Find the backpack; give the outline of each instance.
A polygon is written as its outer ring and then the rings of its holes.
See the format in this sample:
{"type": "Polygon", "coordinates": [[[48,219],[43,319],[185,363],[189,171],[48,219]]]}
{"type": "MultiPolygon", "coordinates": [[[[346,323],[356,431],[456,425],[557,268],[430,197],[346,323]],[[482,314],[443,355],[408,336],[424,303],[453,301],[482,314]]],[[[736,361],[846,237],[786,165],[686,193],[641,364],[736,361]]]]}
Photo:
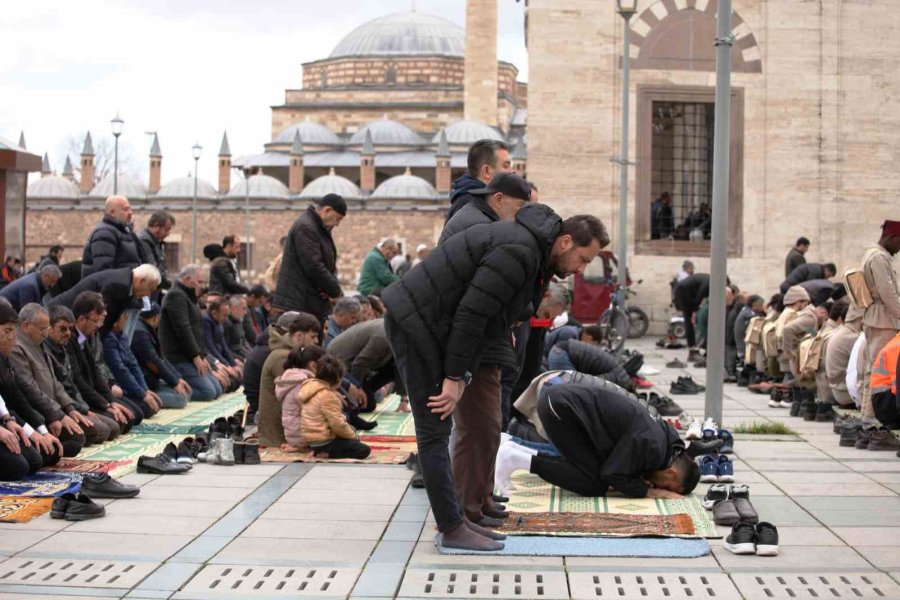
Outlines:
{"type": "Polygon", "coordinates": [[[762,334],[766,322],[765,317],[757,316],[750,319],[745,335],[744,340],[745,343],[757,346],[762,342],[762,334]]]}
{"type": "Polygon", "coordinates": [[[862,260],[862,267],[846,269],[843,274],[843,279],[846,290],[851,299],[854,306],[865,309],[873,303],[873,299],[864,275],[864,264],[877,252],[877,248],[872,248],[867,251],[862,260]]]}
{"type": "Polygon", "coordinates": [[[798,368],[800,375],[803,379],[810,379],[815,378],[817,372],[820,364],[827,336],[816,335],[804,338],[799,344],[798,357],[798,368]]]}
{"type": "Polygon", "coordinates": [[[768,358],[777,358],[778,354],[778,345],[776,335],[776,325],[774,321],[769,321],[764,324],[761,335],[762,335],[762,347],[764,355],[768,358]]]}

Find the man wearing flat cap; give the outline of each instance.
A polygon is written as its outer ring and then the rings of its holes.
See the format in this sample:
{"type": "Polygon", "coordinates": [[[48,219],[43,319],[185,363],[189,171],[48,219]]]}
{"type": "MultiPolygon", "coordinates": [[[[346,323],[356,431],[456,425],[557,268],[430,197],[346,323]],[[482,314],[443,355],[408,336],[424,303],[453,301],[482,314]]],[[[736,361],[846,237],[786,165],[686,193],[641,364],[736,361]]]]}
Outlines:
{"type": "Polygon", "coordinates": [[[318,200],[296,219],[289,232],[284,247],[282,263],[272,303],[274,308],[280,311],[302,311],[315,315],[322,323],[329,313],[334,302],[343,295],[336,273],[337,252],[331,232],[347,214],[347,204],[339,194],[328,194],[318,200]]]}
{"type": "Polygon", "coordinates": [[[867,287],[872,297],[872,302],[865,310],[863,321],[863,330],[866,337],[866,363],[862,401],[862,412],[864,417],[874,417],[870,394],[869,383],[874,362],[880,351],[896,334],[900,326],[900,289],[892,265],[892,257],[900,251],[900,221],[886,220],[882,226],[882,234],[878,242],[867,249],[862,262],[862,269],[867,287]]]}

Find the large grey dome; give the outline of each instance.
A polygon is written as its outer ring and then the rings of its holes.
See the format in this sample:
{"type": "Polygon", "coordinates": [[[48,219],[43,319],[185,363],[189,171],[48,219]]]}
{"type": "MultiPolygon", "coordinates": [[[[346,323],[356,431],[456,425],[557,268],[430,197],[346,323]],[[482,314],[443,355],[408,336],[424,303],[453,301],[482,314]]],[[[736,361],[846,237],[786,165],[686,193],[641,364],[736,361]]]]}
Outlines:
{"type": "Polygon", "coordinates": [[[289,126],[277,135],[274,142],[279,143],[292,144],[294,140],[296,132],[299,132],[302,144],[305,145],[341,145],[342,143],[339,137],[325,126],[311,121],[306,121],[289,126]]]}
{"type": "Polygon", "coordinates": [[[443,18],[413,11],[393,14],[370,21],[358,27],[340,41],[331,53],[330,58],[350,56],[419,55],[440,55],[463,57],[465,48],[465,36],[464,29],[456,24],[443,18]]]}
{"type": "Polygon", "coordinates": [[[386,180],[376,188],[370,197],[373,199],[421,199],[434,200],[442,198],[436,190],[428,181],[420,177],[413,175],[408,170],[405,174],[392,177],[386,180]]]}
{"type": "MultiPolygon", "coordinates": [[[[130,199],[137,198],[145,198],[147,194],[146,187],[137,178],[130,174],[125,172],[119,172],[117,180],[117,194],[130,199]]],[[[114,181],[113,174],[109,172],[91,191],[88,196],[106,198],[114,194],[114,181]]]]}
{"type": "MultiPolygon", "coordinates": [[[[461,144],[470,145],[479,140],[486,139],[501,141],[505,141],[504,136],[496,129],[478,121],[470,120],[462,120],[453,123],[444,129],[449,144],[461,144]]],[[[436,144],[440,139],[440,132],[437,132],[431,141],[436,144]]]]}
{"type": "Polygon", "coordinates": [[[420,136],[410,128],[399,122],[384,118],[364,125],[351,136],[348,144],[355,145],[364,145],[367,131],[371,133],[373,145],[422,145],[424,142],[420,136]]]}
{"type": "Polygon", "coordinates": [[[337,194],[346,199],[357,199],[361,197],[361,193],[360,188],[347,178],[335,174],[332,168],[329,174],[317,178],[305,186],[298,196],[303,199],[318,199],[323,197],[328,194],[337,194]]]}
{"type": "MultiPolygon", "coordinates": [[[[191,175],[170,181],[163,185],[157,193],[155,197],[164,198],[193,198],[194,190],[194,179],[191,175]]],[[[213,198],[217,196],[217,191],[210,183],[202,179],[197,179],[197,194],[198,198],[213,198]]]]}
{"type": "Polygon", "coordinates": [[[79,194],[79,190],[76,184],[64,177],[56,175],[50,175],[39,179],[28,186],[26,195],[30,198],[47,198],[76,199],[79,194]]]}
{"type": "MultiPolygon", "coordinates": [[[[267,175],[252,175],[249,180],[249,196],[255,198],[278,198],[289,199],[289,190],[285,185],[275,178],[267,175]]],[[[228,192],[227,197],[232,198],[243,198],[247,195],[246,188],[246,182],[242,180],[235,184],[228,192]]]]}

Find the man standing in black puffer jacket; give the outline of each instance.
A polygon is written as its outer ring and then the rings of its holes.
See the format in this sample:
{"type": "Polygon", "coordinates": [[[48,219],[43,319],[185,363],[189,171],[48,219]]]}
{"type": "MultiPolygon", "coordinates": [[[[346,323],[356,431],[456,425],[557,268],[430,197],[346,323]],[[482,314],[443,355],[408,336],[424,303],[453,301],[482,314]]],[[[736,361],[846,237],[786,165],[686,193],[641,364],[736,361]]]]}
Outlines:
{"type": "Polygon", "coordinates": [[[132,230],[133,212],[127,198],[115,195],[107,198],[103,220],[91,231],[83,252],[81,274],[82,279],[103,270],[129,267],[133,268],[150,261],[145,257],[143,245],[132,230]]]}
{"type": "Polygon", "coordinates": [[[485,188],[497,173],[512,172],[511,163],[508,144],[498,140],[483,139],[475,142],[469,149],[467,159],[467,174],[452,182],[450,195],[451,205],[447,220],[451,220],[457,212],[475,198],[470,192],[485,188]]]}
{"type": "Polygon", "coordinates": [[[563,221],[547,205],[531,204],[520,209],[514,222],[500,222],[472,227],[441,244],[416,268],[384,290],[382,297],[387,308],[385,326],[397,364],[408,388],[424,481],[444,546],[480,550],[496,550],[503,547],[488,537],[496,535],[468,521],[460,509],[452,474],[448,445],[451,428],[451,415],[473,373],[479,369],[485,342],[497,337],[519,319],[528,306],[537,307],[553,275],[564,277],[583,270],[610,240],[603,225],[596,217],[581,215],[563,221]]]}

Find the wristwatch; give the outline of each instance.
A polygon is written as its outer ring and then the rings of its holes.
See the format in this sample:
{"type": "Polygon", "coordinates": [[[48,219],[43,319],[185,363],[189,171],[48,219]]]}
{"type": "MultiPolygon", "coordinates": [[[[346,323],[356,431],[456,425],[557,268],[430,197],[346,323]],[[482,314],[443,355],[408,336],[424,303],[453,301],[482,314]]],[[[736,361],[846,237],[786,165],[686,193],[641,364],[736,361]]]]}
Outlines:
{"type": "Polygon", "coordinates": [[[467,386],[471,384],[473,377],[471,373],[467,371],[463,376],[458,377],[450,376],[445,377],[452,381],[460,381],[464,383],[464,386],[467,386]]]}

